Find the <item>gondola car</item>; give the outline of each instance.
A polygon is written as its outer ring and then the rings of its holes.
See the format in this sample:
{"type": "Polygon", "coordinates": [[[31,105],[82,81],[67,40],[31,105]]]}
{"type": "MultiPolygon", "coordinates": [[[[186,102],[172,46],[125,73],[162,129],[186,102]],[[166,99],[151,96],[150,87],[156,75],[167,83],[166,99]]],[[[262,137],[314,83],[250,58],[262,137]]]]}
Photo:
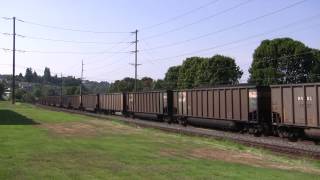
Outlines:
{"type": "Polygon", "coordinates": [[[140,116],[150,118],[155,118],[159,120],[168,120],[171,118],[172,114],[172,92],[170,91],[150,91],[148,92],[131,92],[127,93],[126,98],[127,110],[127,114],[133,117],[138,116],[140,116]]]}
{"type": "Polygon", "coordinates": [[[270,87],[254,86],[234,86],[232,87],[222,87],[202,89],[190,89],[173,91],[173,117],[184,124],[191,122],[196,123],[200,122],[208,126],[225,126],[225,125],[238,129],[259,135],[267,129],[270,125],[270,87]]]}
{"type": "Polygon", "coordinates": [[[99,95],[97,94],[91,94],[89,95],[82,95],[82,99],[80,100],[82,100],[81,107],[82,110],[92,111],[96,112],[95,111],[99,110],[99,95]]]}
{"type": "Polygon", "coordinates": [[[126,113],[126,108],[125,93],[108,93],[106,94],[100,94],[99,97],[99,111],[108,114],[114,114],[118,112],[124,114],[126,113]]]}
{"type": "Polygon", "coordinates": [[[62,107],[66,108],[75,109],[81,109],[81,96],[77,95],[66,95],[68,96],[63,96],[62,99],[62,107]]]}
{"type": "Polygon", "coordinates": [[[320,83],[312,83],[308,84],[297,84],[275,85],[271,86],[272,117],[272,123],[274,128],[275,134],[292,139],[303,136],[306,130],[317,130],[319,133],[320,127],[320,108],[319,106],[320,100],[319,96],[320,92],[320,83]]]}

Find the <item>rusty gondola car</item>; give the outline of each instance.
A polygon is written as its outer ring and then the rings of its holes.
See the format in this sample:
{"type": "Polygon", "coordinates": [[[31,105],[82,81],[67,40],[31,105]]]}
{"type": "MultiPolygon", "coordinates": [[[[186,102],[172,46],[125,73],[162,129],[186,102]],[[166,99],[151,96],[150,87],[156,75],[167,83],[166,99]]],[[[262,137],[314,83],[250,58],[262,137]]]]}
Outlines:
{"type": "Polygon", "coordinates": [[[119,113],[125,114],[126,110],[126,104],[125,97],[125,93],[109,93],[105,94],[100,94],[99,97],[99,110],[108,114],[114,114],[117,112],[121,112],[119,113]]]}
{"type": "Polygon", "coordinates": [[[311,83],[309,84],[296,84],[276,85],[272,85],[271,88],[272,115],[272,122],[274,126],[276,132],[281,136],[292,138],[296,138],[300,136],[304,135],[305,131],[311,129],[320,130],[320,109],[319,104],[320,100],[319,96],[320,92],[320,83],[311,83]]]}
{"type": "Polygon", "coordinates": [[[202,89],[190,89],[173,91],[173,114],[176,119],[184,124],[185,124],[189,121],[206,123],[208,125],[213,124],[220,125],[223,123],[233,128],[239,128],[242,130],[246,130],[258,135],[262,133],[270,123],[270,87],[254,86],[232,86],[230,87],[221,87],[202,89]]]}
{"type": "Polygon", "coordinates": [[[127,107],[127,114],[133,116],[140,116],[152,118],[155,118],[159,120],[170,120],[170,119],[172,115],[172,92],[170,91],[151,91],[147,92],[133,92],[127,93],[126,101],[127,107]]]}

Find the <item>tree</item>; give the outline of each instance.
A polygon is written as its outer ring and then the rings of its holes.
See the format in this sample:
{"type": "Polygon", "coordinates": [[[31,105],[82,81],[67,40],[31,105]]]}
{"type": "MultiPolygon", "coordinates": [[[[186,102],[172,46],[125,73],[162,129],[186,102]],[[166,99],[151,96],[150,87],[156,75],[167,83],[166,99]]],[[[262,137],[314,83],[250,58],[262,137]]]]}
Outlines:
{"type": "Polygon", "coordinates": [[[19,73],[18,77],[17,75],[17,80],[19,81],[23,81],[24,79],[23,75],[21,74],[23,73],[19,73]]]}
{"type": "Polygon", "coordinates": [[[4,93],[5,91],[5,87],[4,83],[0,82],[0,100],[4,99],[3,98],[4,93]]]}
{"type": "Polygon", "coordinates": [[[36,100],[34,96],[29,92],[25,92],[27,93],[24,93],[21,99],[22,102],[34,103],[36,100]]]}
{"type": "MultiPolygon", "coordinates": [[[[108,92],[130,92],[134,90],[135,79],[127,77],[122,80],[118,80],[111,84],[108,90],[108,92]]],[[[140,87],[139,82],[138,80],[138,87],[140,87]]]]}
{"type": "Polygon", "coordinates": [[[49,68],[45,67],[43,78],[44,78],[44,81],[49,82],[51,82],[51,73],[49,68]]]}
{"type": "MultiPolygon", "coordinates": [[[[243,73],[232,58],[220,55],[215,55],[215,56],[208,58],[199,57],[195,57],[187,58],[179,68],[178,78],[178,88],[186,88],[203,87],[207,87],[222,84],[236,84],[241,77],[243,73]]],[[[176,72],[178,71],[177,68],[172,68],[170,74],[171,72],[171,85],[174,81],[176,72]]]]}
{"type": "Polygon", "coordinates": [[[181,88],[190,88],[195,87],[195,81],[198,69],[199,69],[202,62],[203,60],[204,62],[204,58],[198,57],[190,57],[192,58],[187,58],[179,69],[178,87],[181,88]]]}
{"type": "Polygon", "coordinates": [[[215,85],[230,84],[237,84],[243,73],[240,69],[240,67],[236,65],[235,60],[229,57],[224,56],[220,55],[216,55],[210,58],[205,58],[200,65],[200,66],[196,74],[195,85],[196,87],[200,87],[204,86],[206,87],[215,85]]]}
{"type": "MultiPolygon", "coordinates": [[[[17,89],[15,95],[15,97],[17,101],[21,101],[24,95],[24,94],[28,93],[24,90],[22,89],[17,89]]],[[[12,98],[11,96],[10,98],[12,98]]]]}
{"type": "Polygon", "coordinates": [[[54,88],[49,88],[46,93],[47,96],[54,96],[59,95],[54,88]]]}
{"type": "Polygon", "coordinates": [[[32,68],[27,68],[26,71],[25,76],[25,80],[28,82],[32,82],[33,80],[33,73],[32,68]]]}
{"type": "Polygon", "coordinates": [[[272,84],[295,83],[299,83],[312,82],[319,81],[319,76],[317,75],[320,69],[319,63],[319,59],[312,49],[307,47],[301,42],[288,38],[277,38],[279,39],[268,40],[264,40],[260,45],[255,51],[253,55],[253,61],[249,70],[250,76],[249,82],[258,84],[267,85],[272,84]]]}
{"type": "Polygon", "coordinates": [[[165,79],[164,77],[165,83],[168,89],[176,89],[178,84],[179,73],[181,66],[173,66],[169,68],[165,75],[165,79]]]}
{"type": "Polygon", "coordinates": [[[33,82],[39,82],[39,78],[35,70],[33,73],[33,82]]]}
{"type": "Polygon", "coordinates": [[[142,89],[146,91],[151,90],[152,90],[153,83],[153,79],[149,77],[143,77],[141,80],[142,85],[142,89]]]}
{"type": "Polygon", "coordinates": [[[154,81],[153,85],[153,89],[156,90],[166,90],[167,89],[166,82],[163,80],[159,79],[155,81],[154,81]]]}
{"type": "Polygon", "coordinates": [[[36,98],[39,98],[43,96],[42,92],[42,88],[40,87],[36,87],[33,91],[32,95],[36,98]]]}

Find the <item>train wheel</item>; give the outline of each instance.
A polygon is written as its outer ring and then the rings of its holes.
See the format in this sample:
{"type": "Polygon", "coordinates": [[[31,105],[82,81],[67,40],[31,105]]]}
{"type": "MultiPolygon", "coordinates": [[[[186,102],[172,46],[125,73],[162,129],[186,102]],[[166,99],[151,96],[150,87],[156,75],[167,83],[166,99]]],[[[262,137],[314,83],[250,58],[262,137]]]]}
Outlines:
{"type": "Polygon", "coordinates": [[[186,118],[184,118],[182,122],[182,125],[186,127],[188,123],[186,118]]]}
{"type": "Polygon", "coordinates": [[[255,126],[254,129],[254,136],[256,137],[260,137],[262,134],[262,128],[258,126],[255,126]]]}
{"type": "Polygon", "coordinates": [[[294,142],[298,141],[298,137],[296,133],[294,132],[290,132],[289,131],[288,136],[289,141],[294,142]]]}

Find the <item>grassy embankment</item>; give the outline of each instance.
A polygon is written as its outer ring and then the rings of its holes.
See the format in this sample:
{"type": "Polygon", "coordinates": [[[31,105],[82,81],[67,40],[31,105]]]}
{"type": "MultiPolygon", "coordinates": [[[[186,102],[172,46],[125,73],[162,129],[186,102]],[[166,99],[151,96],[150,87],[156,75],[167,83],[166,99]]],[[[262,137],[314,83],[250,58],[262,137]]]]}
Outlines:
{"type": "Polygon", "coordinates": [[[125,179],[259,179],[296,179],[303,180],[320,178],[320,162],[306,159],[293,159],[272,154],[266,151],[247,147],[234,143],[198,137],[193,137],[163,132],[157,130],[132,127],[121,123],[115,120],[111,121],[100,120],[85,116],[45,110],[31,105],[18,103],[13,106],[6,102],[0,102],[0,179],[125,179]]]}

